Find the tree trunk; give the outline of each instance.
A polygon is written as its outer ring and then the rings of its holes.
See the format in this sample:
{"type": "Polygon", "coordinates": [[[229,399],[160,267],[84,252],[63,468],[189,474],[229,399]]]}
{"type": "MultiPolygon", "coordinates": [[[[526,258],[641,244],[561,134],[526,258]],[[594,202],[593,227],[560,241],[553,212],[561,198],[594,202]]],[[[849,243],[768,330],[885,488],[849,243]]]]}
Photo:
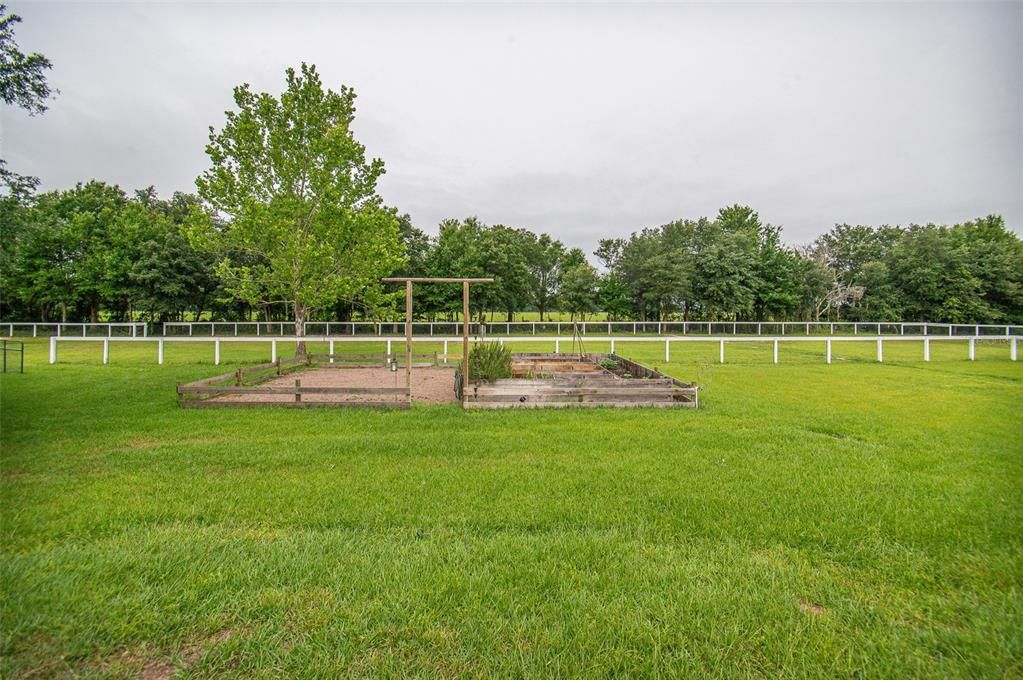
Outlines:
{"type": "MultiPolygon", "coordinates": [[[[294,303],[295,317],[294,326],[295,324],[295,335],[300,338],[305,338],[305,326],[307,310],[305,304],[296,300],[294,303]]],[[[296,345],[296,356],[304,356],[306,353],[306,344],[304,340],[300,340],[296,345]]]]}

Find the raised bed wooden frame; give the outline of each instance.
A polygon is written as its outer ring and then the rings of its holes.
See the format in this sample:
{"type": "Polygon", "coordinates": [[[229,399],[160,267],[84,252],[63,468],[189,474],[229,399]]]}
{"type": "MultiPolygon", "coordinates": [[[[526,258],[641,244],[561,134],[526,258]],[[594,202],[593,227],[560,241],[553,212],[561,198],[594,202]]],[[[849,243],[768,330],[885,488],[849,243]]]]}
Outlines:
{"type": "Polygon", "coordinates": [[[502,408],[623,407],[698,408],[698,387],[663,374],[653,369],[614,354],[569,355],[549,354],[515,354],[513,358],[513,375],[522,376],[472,386],[466,395],[465,408],[491,409],[502,408]],[[632,377],[623,378],[600,366],[606,359],[612,359],[632,377]]]}
{"type": "Polygon", "coordinates": [[[294,386],[271,386],[260,383],[292,373],[296,373],[314,368],[346,368],[385,367],[391,364],[400,365],[402,360],[424,360],[421,365],[437,365],[438,354],[312,354],[258,365],[177,386],[178,404],[185,408],[237,408],[270,407],[300,408],[311,407],[342,408],[408,408],[411,400],[409,387],[343,387],[301,386],[301,378],[296,378],[294,386]],[[397,401],[303,401],[302,395],[377,395],[381,397],[403,397],[397,401]],[[221,401],[214,397],[231,394],[260,395],[293,395],[293,401],[287,402],[273,400],[235,401],[221,401]],[[245,377],[257,374],[255,382],[245,385],[245,377]]]}

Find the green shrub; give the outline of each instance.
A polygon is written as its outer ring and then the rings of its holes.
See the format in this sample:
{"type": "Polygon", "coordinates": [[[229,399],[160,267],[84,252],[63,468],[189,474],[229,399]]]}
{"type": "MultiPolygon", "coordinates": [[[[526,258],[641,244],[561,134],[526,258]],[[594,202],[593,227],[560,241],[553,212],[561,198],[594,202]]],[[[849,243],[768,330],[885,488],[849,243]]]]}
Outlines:
{"type": "Polygon", "coordinates": [[[469,378],[474,383],[494,381],[498,379],[511,377],[512,361],[510,350],[498,342],[482,342],[476,344],[470,349],[469,358],[469,378]]]}

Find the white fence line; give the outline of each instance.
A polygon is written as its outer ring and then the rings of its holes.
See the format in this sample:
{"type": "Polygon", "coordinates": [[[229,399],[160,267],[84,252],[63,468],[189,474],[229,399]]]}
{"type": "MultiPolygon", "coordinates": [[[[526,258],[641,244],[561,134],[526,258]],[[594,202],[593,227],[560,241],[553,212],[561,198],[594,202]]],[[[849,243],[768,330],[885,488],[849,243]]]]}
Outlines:
{"type": "MultiPolygon", "coordinates": [[[[914,334],[923,336],[939,334],[966,337],[970,335],[1005,336],[1023,333],[1023,326],[1007,324],[956,324],[929,322],[816,322],[796,321],[730,322],[684,321],[651,322],[637,321],[586,321],[577,323],[582,334],[600,333],[613,334],[687,335],[691,333],[710,335],[775,335],[824,333],[833,336],[843,334],[899,335],[914,334]]],[[[293,322],[168,322],[163,324],[164,337],[183,336],[235,337],[248,335],[288,337],[293,330],[293,322]]],[[[306,322],[307,335],[344,335],[382,337],[403,332],[404,321],[306,322]]],[[[539,335],[552,332],[556,335],[572,335],[573,322],[537,321],[533,322],[470,322],[470,332],[474,335],[539,335]]],[[[461,332],[461,322],[420,322],[412,322],[417,332],[432,336],[461,332]]]]}
{"type": "MultiPolygon", "coordinates": [[[[965,338],[970,336],[1001,337],[1023,334],[1023,325],[1001,324],[955,324],[930,322],[835,322],[778,321],[748,322],[670,321],[663,322],[624,321],[578,321],[581,334],[589,336],[594,333],[666,336],[697,334],[739,336],[803,335],[820,337],[844,335],[925,336],[945,335],[965,338]]],[[[246,337],[288,337],[293,329],[293,322],[239,322],[165,322],[160,335],[167,337],[246,337]]],[[[133,337],[154,335],[145,322],[97,323],[0,322],[0,332],[14,338],[16,329],[33,337],[55,334],[59,337],[89,335],[113,337],[115,330],[122,329],[133,337]]],[[[308,335],[380,337],[404,333],[404,321],[332,321],[328,322],[307,322],[308,335]]],[[[512,335],[540,336],[548,334],[572,336],[573,322],[530,322],[470,322],[470,333],[481,336],[512,335]]],[[[461,322],[421,322],[413,322],[414,332],[430,336],[441,336],[445,333],[456,334],[461,333],[461,322]]]]}
{"type": "Polygon", "coordinates": [[[0,322],[0,331],[6,330],[8,337],[15,337],[15,329],[25,329],[25,336],[30,331],[32,337],[38,337],[40,328],[43,332],[44,337],[48,337],[48,329],[55,329],[55,336],[62,337],[73,335],[88,336],[89,332],[97,330],[104,332],[106,337],[113,337],[114,329],[125,329],[133,337],[148,337],[148,324],[143,322],[95,323],[88,322],[78,323],[50,322],[0,322]]]}
{"type": "MultiPolygon", "coordinates": [[[[725,363],[725,343],[773,343],[773,363],[778,364],[779,343],[825,342],[825,362],[831,363],[833,342],[875,342],[877,362],[883,362],[883,346],[885,342],[923,342],[923,361],[930,361],[930,342],[968,341],[968,359],[975,360],[977,340],[1008,341],[1011,361],[1017,361],[1019,336],[976,336],[763,336],[759,337],[727,336],[710,337],[698,336],[672,336],[660,338],[629,336],[589,336],[587,343],[609,343],[611,353],[615,352],[616,343],[664,343],[665,362],[670,362],[671,343],[719,343],[719,363],[725,363]]],[[[391,353],[392,343],[404,343],[405,337],[396,335],[378,337],[326,336],[240,337],[161,337],[64,337],[50,336],[49,364],[57,363],[57,342],[103,342],[103,364],[109,363],[110,342],[157,342],[157,362],[163,364],[165,343],[214,343],[214,364],[220,364],[221,343],[270,343],[272,361],[276,361],[278,343],[316,342],[329,344],[329,353],[334,354],[335,343],[366,342],[386,342],[387,354],[391,353]]],[[[488,338],[503,343],[525,342],[554,344],[556,353],[560,353],[562,341],[572,344],[572,340],[558,336],[540,337],[504,336],[488,338]]],[[[461,336],[418,336],[414,342],[443,342],[443,359],[448,360],[448,344],[462,342],[461,336]]]]}

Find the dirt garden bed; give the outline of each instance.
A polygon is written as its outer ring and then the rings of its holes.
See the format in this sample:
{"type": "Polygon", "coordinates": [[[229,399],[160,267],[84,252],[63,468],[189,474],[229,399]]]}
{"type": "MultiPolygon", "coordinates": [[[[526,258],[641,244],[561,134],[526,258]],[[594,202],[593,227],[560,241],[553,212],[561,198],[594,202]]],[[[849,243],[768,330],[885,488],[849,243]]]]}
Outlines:
{"type": "Polygon", "coordinates": [[[291,407],[356,407],[407,408],[412,401],[423,403],[445,403],[457,401],[454,389],[455,369],[437,365],[435,355],[413,355],[413,369],[411,375],[411,391],[407,388],[404,366],[394,363],[398,370],[392,370],[392,362],[404,362],[404,355],[310,355],[247,368],[178,386],[179,404],[187,408],[244,407],[268,406],[291,407]]]}
{"type": "Polygon", "coordinates": [[[508,408],[604,407],[681,407],[696,408],[698,404],[698,389],[695,384],[683,382],[637,363],[612,354],[571,355],[553,354],[513,354],[512,377],[471,386],[464,402],[464,407],[485,409],[508,408]]]}

